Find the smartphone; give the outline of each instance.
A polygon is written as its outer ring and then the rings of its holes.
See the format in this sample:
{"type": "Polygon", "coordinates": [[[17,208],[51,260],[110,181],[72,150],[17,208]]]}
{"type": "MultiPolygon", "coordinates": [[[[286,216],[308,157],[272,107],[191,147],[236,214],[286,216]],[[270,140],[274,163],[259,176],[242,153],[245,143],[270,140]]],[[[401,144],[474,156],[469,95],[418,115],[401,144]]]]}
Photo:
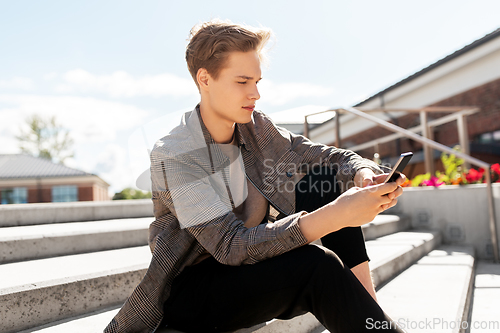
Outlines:
{"type": "Polygon", "coordinates": [[[384,183],[396,181],[400,174],[404,169],[410,160],[412,158],[413,154],[412,152],[408,152],[406,153],[401,153],[400,157],[387,177],[384,181],[384,183]]]}

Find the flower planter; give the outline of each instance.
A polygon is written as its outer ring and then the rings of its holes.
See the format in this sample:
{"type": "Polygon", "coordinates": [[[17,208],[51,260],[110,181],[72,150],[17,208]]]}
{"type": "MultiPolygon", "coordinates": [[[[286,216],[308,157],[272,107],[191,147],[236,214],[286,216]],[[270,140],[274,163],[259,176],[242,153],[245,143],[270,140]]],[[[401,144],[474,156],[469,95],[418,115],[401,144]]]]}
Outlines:
{"type": "MultiPolygon", "coordinates": [[[[471,185],[450,185],[435,187],[412,187],[404,188],[404,193],[399,199],[397,205],[388,211],[388,213],[409,215],[411,219],[412,227],[416,229],[436,229],[441,230],[445,244],[469,244],[475,247],[477,257],[481,259],[489,259],[493,258],[489,220],[486,184],[473,184],[471,185]]],[[[500,230],[500,183],[492,184],[496,215],[497,237],[500,230]]]]}

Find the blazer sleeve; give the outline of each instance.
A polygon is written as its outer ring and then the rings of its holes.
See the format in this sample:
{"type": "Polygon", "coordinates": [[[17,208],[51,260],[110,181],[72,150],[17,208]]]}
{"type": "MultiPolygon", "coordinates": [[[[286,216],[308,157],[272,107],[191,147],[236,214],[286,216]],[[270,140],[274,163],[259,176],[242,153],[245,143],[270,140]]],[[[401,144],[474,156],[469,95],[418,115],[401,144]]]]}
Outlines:
{"type": "Polygon", "coordinates": [[[337,170],[337,179],[342,193],[343,192],[354,186],[354,177],[357,171],[363,168],[369,168],[376,174],[380,174],[384,172],[380,166],[371,160],[363,158],[351,150],[344,149],[313,142],[307,138],[301,135],[295,134],[283,128],[277,126],[278,130],[289,137],[291,144],[291,150],[303,158],[302,163],[309,165],[328,165],[337,170]]]}

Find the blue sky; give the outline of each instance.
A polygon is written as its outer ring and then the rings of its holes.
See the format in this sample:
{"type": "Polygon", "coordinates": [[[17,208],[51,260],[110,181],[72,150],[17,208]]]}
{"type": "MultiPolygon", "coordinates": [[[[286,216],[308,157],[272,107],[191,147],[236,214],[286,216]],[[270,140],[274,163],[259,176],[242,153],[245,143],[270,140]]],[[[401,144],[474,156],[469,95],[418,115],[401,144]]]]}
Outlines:
{"type": "Polygon", "coordinates": [[[197,23],[214,18],[230,19],[235,22],[272,28],[275,36],[269,52],[270,63],[263,71],[263,80],[260,84],[261,99],[256,106],[268,114],[298,108],[315,111],[323,108],[352,105],[398,81],[500,27],[500,1],[395,1],[335,1],[251,1],[245,2],[223,1],[27,1],[0,1],[0,153],[19,153],[15,138],[27,116],[35,113],[47,116],[53,115],[70,130],[75,140],[75,157],[69,165],[97,174],[111,184],[112,191],[134,184],[138,171],[147,165],[146,148],[178,123],[180,113],[194,107],[199,98],[185,65],[184,52],[189,29],[197,23]]]}

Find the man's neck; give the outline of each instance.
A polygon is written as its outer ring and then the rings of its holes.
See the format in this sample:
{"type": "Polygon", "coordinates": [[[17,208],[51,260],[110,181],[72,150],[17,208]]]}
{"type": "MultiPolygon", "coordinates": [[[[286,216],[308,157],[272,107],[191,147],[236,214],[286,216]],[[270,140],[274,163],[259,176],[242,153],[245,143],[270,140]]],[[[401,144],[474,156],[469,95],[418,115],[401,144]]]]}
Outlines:
{"type": "Polygon", "coordinates": [[[214,112],[210,110],[200,102],[200,112],[203,122],[213,139],[216,143],[225,144],[232,142],[234,137],[235,129],[235,123],[233,122],[225,121],[216,116],[214,112]]]}

